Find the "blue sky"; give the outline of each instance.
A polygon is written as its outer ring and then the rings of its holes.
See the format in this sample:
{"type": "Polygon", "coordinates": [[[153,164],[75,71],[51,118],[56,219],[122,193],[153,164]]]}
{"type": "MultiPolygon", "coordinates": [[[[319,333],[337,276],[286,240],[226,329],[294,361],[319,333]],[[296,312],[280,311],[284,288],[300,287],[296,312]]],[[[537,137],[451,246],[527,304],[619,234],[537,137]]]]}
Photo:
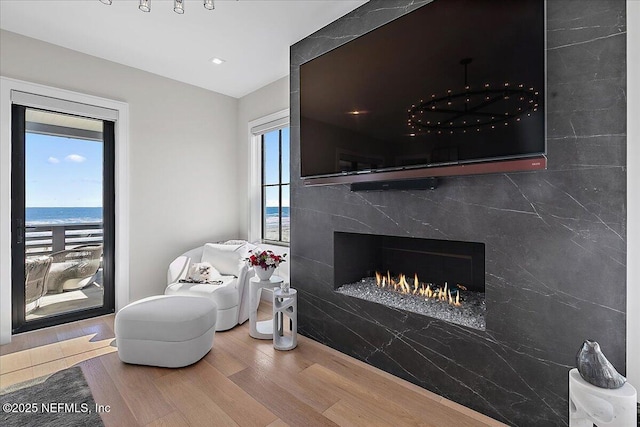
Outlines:
{"type": "MultiPolygon", "coordinates": [[[[278,183],[279,168],[278,163],[279,159],[278,154],[278,130],[267,132],[264,136],[264,143],[266,148],[265,169],[265,179],[267,184],[278,183]]],[[[289,175],[289,127],[282,129],[282,157],[283,161],[282,182],[287,184],[290,180],[289,175]]],[[[266,190],[265,204],[267,207],[278,206],[279,197],[277,187],[273,187],[266,190]]],[[[283,188],[283,201],[282,206],[287,207],[290,205],[289,200],[289,185],[283,188]]]]}
{"type": "Polygon", "coordinates": [[[102,207],[102,184],[103,146],[101,142],[83,140],[36,134],[26,133],[26,207],[102,207]]]}

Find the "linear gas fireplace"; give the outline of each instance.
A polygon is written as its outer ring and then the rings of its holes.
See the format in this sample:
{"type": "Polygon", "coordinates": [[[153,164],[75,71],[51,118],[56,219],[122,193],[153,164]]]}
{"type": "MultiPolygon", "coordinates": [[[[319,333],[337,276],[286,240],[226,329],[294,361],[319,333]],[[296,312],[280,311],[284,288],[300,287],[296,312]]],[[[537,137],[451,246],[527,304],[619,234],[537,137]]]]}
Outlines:
{"type": "Polygon", "coordinates": [[[438,240],[340,232],[334,232],[334,289],[339,293],[480,330],[485,330],[485,247],[484,243],[438,240]]]}

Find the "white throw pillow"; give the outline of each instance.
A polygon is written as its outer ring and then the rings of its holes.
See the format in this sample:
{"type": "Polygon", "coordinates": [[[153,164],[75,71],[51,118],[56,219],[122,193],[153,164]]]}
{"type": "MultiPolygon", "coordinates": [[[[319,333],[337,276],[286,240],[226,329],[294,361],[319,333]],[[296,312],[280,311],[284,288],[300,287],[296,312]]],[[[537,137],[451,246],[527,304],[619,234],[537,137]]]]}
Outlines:
{"type": "Polygon", "coordinates": [[[232,245],[208,243],[204,245],[201,262],[208,262],[222,274],[227,275],[238,275],[244,256],[244,245],[232,245]]]}
{"type": "Polygon", "coordinates": [[[238,252],[240,252],[243,258],[247,258],[249,256],[249,252],[250,250],[254,250],[258,247],[257,246],[244,240],[229,240],[222,243],[220,244],[229,245],[241,246],[238,248],[238,252]]]}
{"type": "Polygon", "coordinates": [[[235,245],[237,246],[242,245],[247,243],[247,241],[243,240],[235,240],[231,239],[233,240],[228,240],[220,243],[220,244],[229,245],[235,245]]]}

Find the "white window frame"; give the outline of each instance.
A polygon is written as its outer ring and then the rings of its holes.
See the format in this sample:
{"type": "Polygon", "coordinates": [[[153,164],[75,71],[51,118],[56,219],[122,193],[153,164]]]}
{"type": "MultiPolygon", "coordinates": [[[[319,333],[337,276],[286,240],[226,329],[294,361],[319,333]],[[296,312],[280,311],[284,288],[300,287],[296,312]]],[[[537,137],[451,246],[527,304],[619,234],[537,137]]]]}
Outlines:
{"type": "MultiPolygon", "coordinates": [[[[248,192],[249,199],[248,236],[248,240],[252,242],[260,242],[262,239],[262,187],[261,136],[267,132],[288,127],[290,123],[290,109],[285,109],[266,116],[249,122],[248,127],[249,177],[248,181],[249,185],[248,192]]],[[[288,246],[288,242],[282,242],[282,245],[288,246]]]]}
{"type": "Polygon", "coordinates": [[[12,92],[21,92],[49,98],[47,108],[65,111],[69,106],[65,101],[114,110],[117,114],[115,125],[115,196],[116,230],[115,265],[115,299],[116,311],[128,304],[129,300],[129,157],[129,107],[126,103],[47,86],[4,77],[0,77],[0,263],[1,267],[0,272],[0,344],[10,343],[12,334],[11,261],[11,129],[12,92]]]}

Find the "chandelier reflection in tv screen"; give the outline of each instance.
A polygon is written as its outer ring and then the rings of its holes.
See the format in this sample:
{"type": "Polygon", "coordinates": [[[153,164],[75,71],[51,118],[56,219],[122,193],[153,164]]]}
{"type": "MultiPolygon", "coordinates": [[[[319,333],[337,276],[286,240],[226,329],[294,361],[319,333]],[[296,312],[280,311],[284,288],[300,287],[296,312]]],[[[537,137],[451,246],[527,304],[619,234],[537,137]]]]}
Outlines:
{"type": "Polygon", "coordinates": [[[419,134],[452,134],[458,132],[477,132],[487,128],[495,129],[500,126],[507,126],[512,122],[519,122],[522,117],[529,116],[538,109],[539,104],[538,97],[539,93],[535,88],[520,84],[513,85],[507,82],[498,87],[492,87],[488,82],[479,88],[471,88],[467,82],[468,65],[472,62],[472,58],[464,58],[459,63],[464,66],[464,85],[462,91],[447,90],[445,94],[432,94],[430,98],[421,100],[408,109],[408,124],[412,136],[419,134]]]}

